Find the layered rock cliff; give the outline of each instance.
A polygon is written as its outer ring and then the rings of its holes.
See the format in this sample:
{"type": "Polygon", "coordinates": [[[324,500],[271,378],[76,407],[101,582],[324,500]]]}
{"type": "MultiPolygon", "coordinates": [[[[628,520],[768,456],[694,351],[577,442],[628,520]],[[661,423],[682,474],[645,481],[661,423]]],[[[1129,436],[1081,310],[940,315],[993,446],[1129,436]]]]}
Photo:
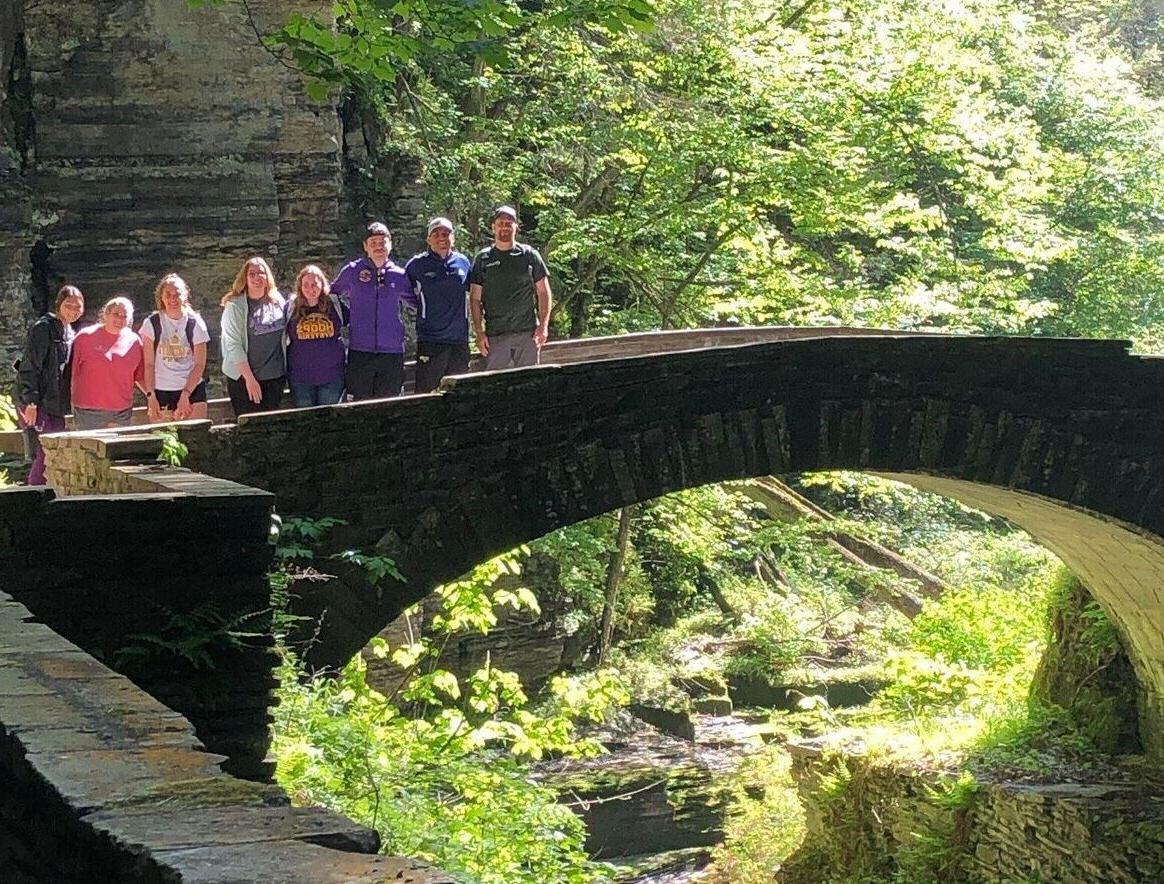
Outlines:
{"type": "Polygon", "coordinates": [[[317,11],[320,4],[302,0],[257,0],[192,11],[180,0],[0,0],[0,304],[0,357],[8,365],[26,326],[63,282],[76,282],[87,294],[89,316],[113,292],[128,291],[141,310],[152,306],[152,289],[163,272],[178,271],[190,282],[196,304],[214,324],[217,301],[245,258],[259,253],[273,260],[281,281],[307,260],[334,264],[341,252],[341,129],[335,103],[309,99],[297,72],[262,46],[259,36],[279,26],[296,8],[317,11]]]}

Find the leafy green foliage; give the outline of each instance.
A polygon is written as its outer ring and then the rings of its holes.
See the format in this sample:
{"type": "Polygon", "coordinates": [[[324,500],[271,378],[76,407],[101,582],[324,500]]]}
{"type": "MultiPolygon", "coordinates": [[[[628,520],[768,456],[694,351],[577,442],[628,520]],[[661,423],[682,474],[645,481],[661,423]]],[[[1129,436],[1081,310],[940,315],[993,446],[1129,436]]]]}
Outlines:
{"type": "Polygon", "coordinates": [[[195,670],[208,671],[216,668],[216,659],[226,650],[247,648],[253,641],[266,639],[265,620],[271,611],[226,612],[218,603],[208,602],[187,611],[160,610],[167,619],[157,633],[132,633],[126,636],[126,643],[114,653],[114,665],[132,670],[161,665],[171,665],[179,661],[195,670]]]}
{"type": "Polygon", "coordinates": [[[364,657],[354,657],[338,678],[307,678],[289,654],[284,667],[275,747],[279,762],[279,780],[297,800],[326,803],[381,829],[387,850],[428,859],[471,880],[504,884],[550,880],[568,882],[604,880],[604,869],[588,862],[581,848],[584,834],[579,820],[549,790],[529,780],[527,762],[548,753],[585,755],[599,752],[597,743],[577,737],[575,722],[599,720],[611,705],[626,702],[626,692],[616,674],[608,670],[575,678],[555,677],[535,711],[515,675],[487,664],[463,680],[438,665],[443,644],[453,631],[487,631],[496,624],[495,604],[535,610],[537,602],[527,590],[496,587],[497,576],[517,568],[515,556],[487,562],[462,580],[439,588],[442,607],[430,634],[394,648],[378,637],[369,646],[372,657],[389,658],[408,673],[397,698],[384,696],[368,685],[364,657]],[[407,703],[412,715],[405,715],[400,701],[407,703]]]}
{"type": "Polygon", "coordinates": [[[9,431],[17,429],[18,425],[18,417],[16,404],[10,395],[4,394],[0,394],[0,431],[9,431]]]}
{"type": "Polygon", "coordinates": [[[953,499],[921,492],[911,486],[878,477],[843,471],[812,474],[799,479],[799,489],[826,509],[861,522],[861,531],[957,586],[975,584],[980,590],[1012,588],[1021,596],[1043,591],[1052,579],[1058,561],[1023,532],[1001,519],[968,507],[953,499]]]}
{"type": "Polygon", "coordinates": [[[1009,714],[999,715],[986,719],[984,728],[969,748],[968,763],[976,768],[1016,778],[1028,777],[1038,779],[1053,777],[1063,771],[1070,771],[1074,777],[1081,771],[1103,769],[1103,764],[1094,744],[1074,724],[1062,709],[1038,704],[1029,704],[1009,714]]]}
{"type": "Polygon", "coordinates": [[[364,84],[395,84],[402,71],[409,71],[442,57],[454,63],[474,56],[501,66],[511,61],[515,38],[530,29],[553,29],[569,23],[612,31],[650,26],[653,6],[649,0],[617,0],[608,4],[573,0],[524,7],[506,0],[478,0],[472,3],[443,0],[398,0],[392,3],[342,0],[331,5],[329,11],[341,26],[333,31],[327,18],[295,13],[272,42],[291,51],[297,64],[319,79],[364,84]]]}
{"type": "Polygon", "coordinates": [[[644,573],[651,587],[657,621],[666,624],[684,614],[696,611],[710,601],[713,588],[725,590],[735,584],[737,576],[751,567],[750,549],[740,541],[758,528],[751,503],[739,493],[720,486],[708,486],[680,492],[654,501],[644,507],[632,538],[644,573]]]}
{"type": "MultiPolygon", "coordinates": [[[[275,557],[285,570],[315,560],[316,549],[333,529],[347,524],[345,520],[332,517],[313,518],[298,516],[291,516],[281,520],[275,540],[276,548],[275,557]]],[[[404,581],[404,577],[397,568],[393,559],[385,555],[348,549],[333,553],[330,558],[355,567],[364,573],[369,583],[381,594],[386,580],[404,581]]]]}
{"type": "MultiPolygon", "coordinates": [[[[557,563],[556,580],[562,595],[557,604],[564,609],[559,625],[568,635],[599,636],[608,568],[616,543],[617,513],[610,513],[560,529],[529,544],[530,553],[557,563]]],[[[640,636],[648,629],[656,607],[655,597],[637,546],[631,542],[624,561],[614,618],[615,636],[625,641],[640,636]]]]}
{"type": "Polygon", "coordinates": [[[474,236],[486,206],[502,198],[520,203],[530,237],[547,252],[562,294],[559,322],[573,334],[703,324],[713,321],[847,323],[1007,332],[1131,335],[1146,344],[1163,339],[1164,219],[1159,210],[1164,152],[1152,48],[1160,36],[1143,20],[1129,37],[1127,10],[1105,3],[1093,17],[1020,0],[902,5],[885,0],[787,6],[767,0],[710,5],[689,0],[550,0],[546,3],[341,0],[319,18],[296,13],[268,44],[311,76],[317,98],[340,84],[366,113],[374,153],[363,172],[374,186],[379,160],[419,159],[431,203],[467,221],[474,236]]]}
{"type": "Polygon", "coordinates": [[[344,520],[331,517],[310,518],[297,516],[288,516],[281,519],[276,540],[276,559],[282,562],[297,560],[307,561],[315,558],[315,548],[333,528],[347,524],[344,520]]]}
{"type": "Polygon", "coordinates": [[[725,829],[724,842],[715,849],[715,881],[724,884],[752,884],[759,881],[773,880],[783,863],[800,845],[805,833],[804,814],[791,773],[791,759],[787,752],[778,747],[770,747],[743,760],[734,782],[735,790],[725,829]]]}
{"type": "Polygon", "coordinates": [[[297,802],[325,803],[382,831],[385,851],[426,859],[469,880],[510,884],[547,881],[586,882],[600,879],[582,852],[583,829],[578,819],[557,801],[554,792],[531,782],[522,762],[501,750],[483,748],[485,736],[480,728],[469,728],[451,711],[432,720],[412,720],[367,685],[365,663],[357,655],[338,679],[305,680],[291,661],[284,667],[274,747],[278,760],[278,779],[297,802]]]}
{"type": "Polygon", "coordinates": [[[970,698],[976,687],[972,673],[963,663],[950,663],[921,654],[898,653],[890,656],[885,663],[885,671],[890,680],[889,685],[880,691],[877,698],[882,707],[910,719],[933,716],[955,709],[970,698]]]}
{"type": "Polygon", "coordinates": [[[163,429],[154,431],[154,435],[159,437],[161,441],[161,448],[156,460],[172,467],[180,467],[189,453],[189,447],[181,441],[177,433],[172,430],[163,429]]]}
{"type": "MultiPolygon", "coordinates": [[[[935,601],[929,601],[906,630],[890,630],[889,641],[902,644],[902,649],[889,652],[884,665],[890,684],[877,695],[877,708],[906,720],[938,729],[944,716],[978,716],[982,721],[1025,715],[1027,693],[1047,640],[1046,622],[1048,606],[1056,580],[1054,568],[1044,555],[1035,551],[1038,570],[1020,569],[1026,572],[1023,581],[995,586],[971,583],[958,586],[935,601]]],[[[1006,534],[1001,538],[1004,549],[1009,545],[1006,534]]]]}
{"type": "Polygon", "coordinates": [[[336,553],[335,558],[353,565],[364,571],[372,584],[380,588],[384,581],[390,578],[399,581],[403,581],[404,577],[396,567],[394,560],[387,556],[363,553],[353,550],[347,550],[336,553]]]}
{"type": "Polygon", "coordinates": [[[1046,640],[1046,604],[1034,604],[1025,590],[1037,591],[1038,587],[1021,585],[1000,586],[964,585],[946,594],[939,602],[929,604],[911,624],[910,645],[930,657],[980,669],[1004,669],[1018,664],[1040,651],[1046,640]]]}

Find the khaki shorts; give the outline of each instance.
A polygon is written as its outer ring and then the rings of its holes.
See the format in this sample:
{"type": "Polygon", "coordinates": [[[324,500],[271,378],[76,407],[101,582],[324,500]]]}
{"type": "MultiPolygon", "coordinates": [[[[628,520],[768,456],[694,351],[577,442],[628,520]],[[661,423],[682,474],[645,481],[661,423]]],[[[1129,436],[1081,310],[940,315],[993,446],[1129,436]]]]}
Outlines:
{"type": "Polygon", "coordinates": [[[132,417],[132,407],[117,411],[74,407],[73,412],[75,430],[94,430],[115,427],[130,426],[132,417]]]}
{"type": "Polygon", "coordinates": [[[538,365],[540,361],[540,349],[533,339],[533,330],[526,332],[489,336],[489,352],[485,359],[485,370],[501,370],[511,367],[521,367],[538,365]]]}

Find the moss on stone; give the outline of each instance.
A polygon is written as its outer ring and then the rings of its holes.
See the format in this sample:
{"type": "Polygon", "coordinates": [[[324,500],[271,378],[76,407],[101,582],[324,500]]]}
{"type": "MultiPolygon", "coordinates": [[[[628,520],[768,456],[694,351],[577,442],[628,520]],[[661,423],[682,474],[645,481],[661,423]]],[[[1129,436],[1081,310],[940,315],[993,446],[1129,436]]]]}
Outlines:
{"type": "Polygon", "coordinates": [[[190,808],[236,806],[268,806],[289,804],[286,794],[278,786],[239,779],[225,775],[187,780],[180,780],[161,783],[148,790],[142,795],[109,807],[141,807],[160,806],[190,808]]]}
{"type": "Polygon", "coordinates": [[[1032,684],[1031,697],[1035,702],[1063,708],[1077,729],[1101,751],[1107,753],[1133,753],[1141,751],[1137,717],[1135,672],[1114,625],[1083,585],[1075,577],[1067,577],[1054,588],[1050,607],[1051,637],[1032,684]]]}

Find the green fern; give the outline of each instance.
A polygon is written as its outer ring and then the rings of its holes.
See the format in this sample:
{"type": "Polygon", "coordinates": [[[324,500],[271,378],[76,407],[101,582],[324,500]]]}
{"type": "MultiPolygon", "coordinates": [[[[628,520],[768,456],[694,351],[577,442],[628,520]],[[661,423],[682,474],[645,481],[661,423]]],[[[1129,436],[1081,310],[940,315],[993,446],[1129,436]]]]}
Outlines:
{"type": "Polygon", "coordinates": [[[214,670],[218,656],[227,650],[236,651],[251,647],[253,639],[266,639],[268,632],[243,629],[245,625],[257,619],[269,616],[270,609],[237,613],[232,616],[223,612],[216,603],[210,602],[186,612],[176,612],[162,608],[168,619],[157,633],[133,633],[127,636],[127,644],[116,650],[113,656],[115,666],[134,669],[171,659],[182,660],[195,670],[214,670]]]}

